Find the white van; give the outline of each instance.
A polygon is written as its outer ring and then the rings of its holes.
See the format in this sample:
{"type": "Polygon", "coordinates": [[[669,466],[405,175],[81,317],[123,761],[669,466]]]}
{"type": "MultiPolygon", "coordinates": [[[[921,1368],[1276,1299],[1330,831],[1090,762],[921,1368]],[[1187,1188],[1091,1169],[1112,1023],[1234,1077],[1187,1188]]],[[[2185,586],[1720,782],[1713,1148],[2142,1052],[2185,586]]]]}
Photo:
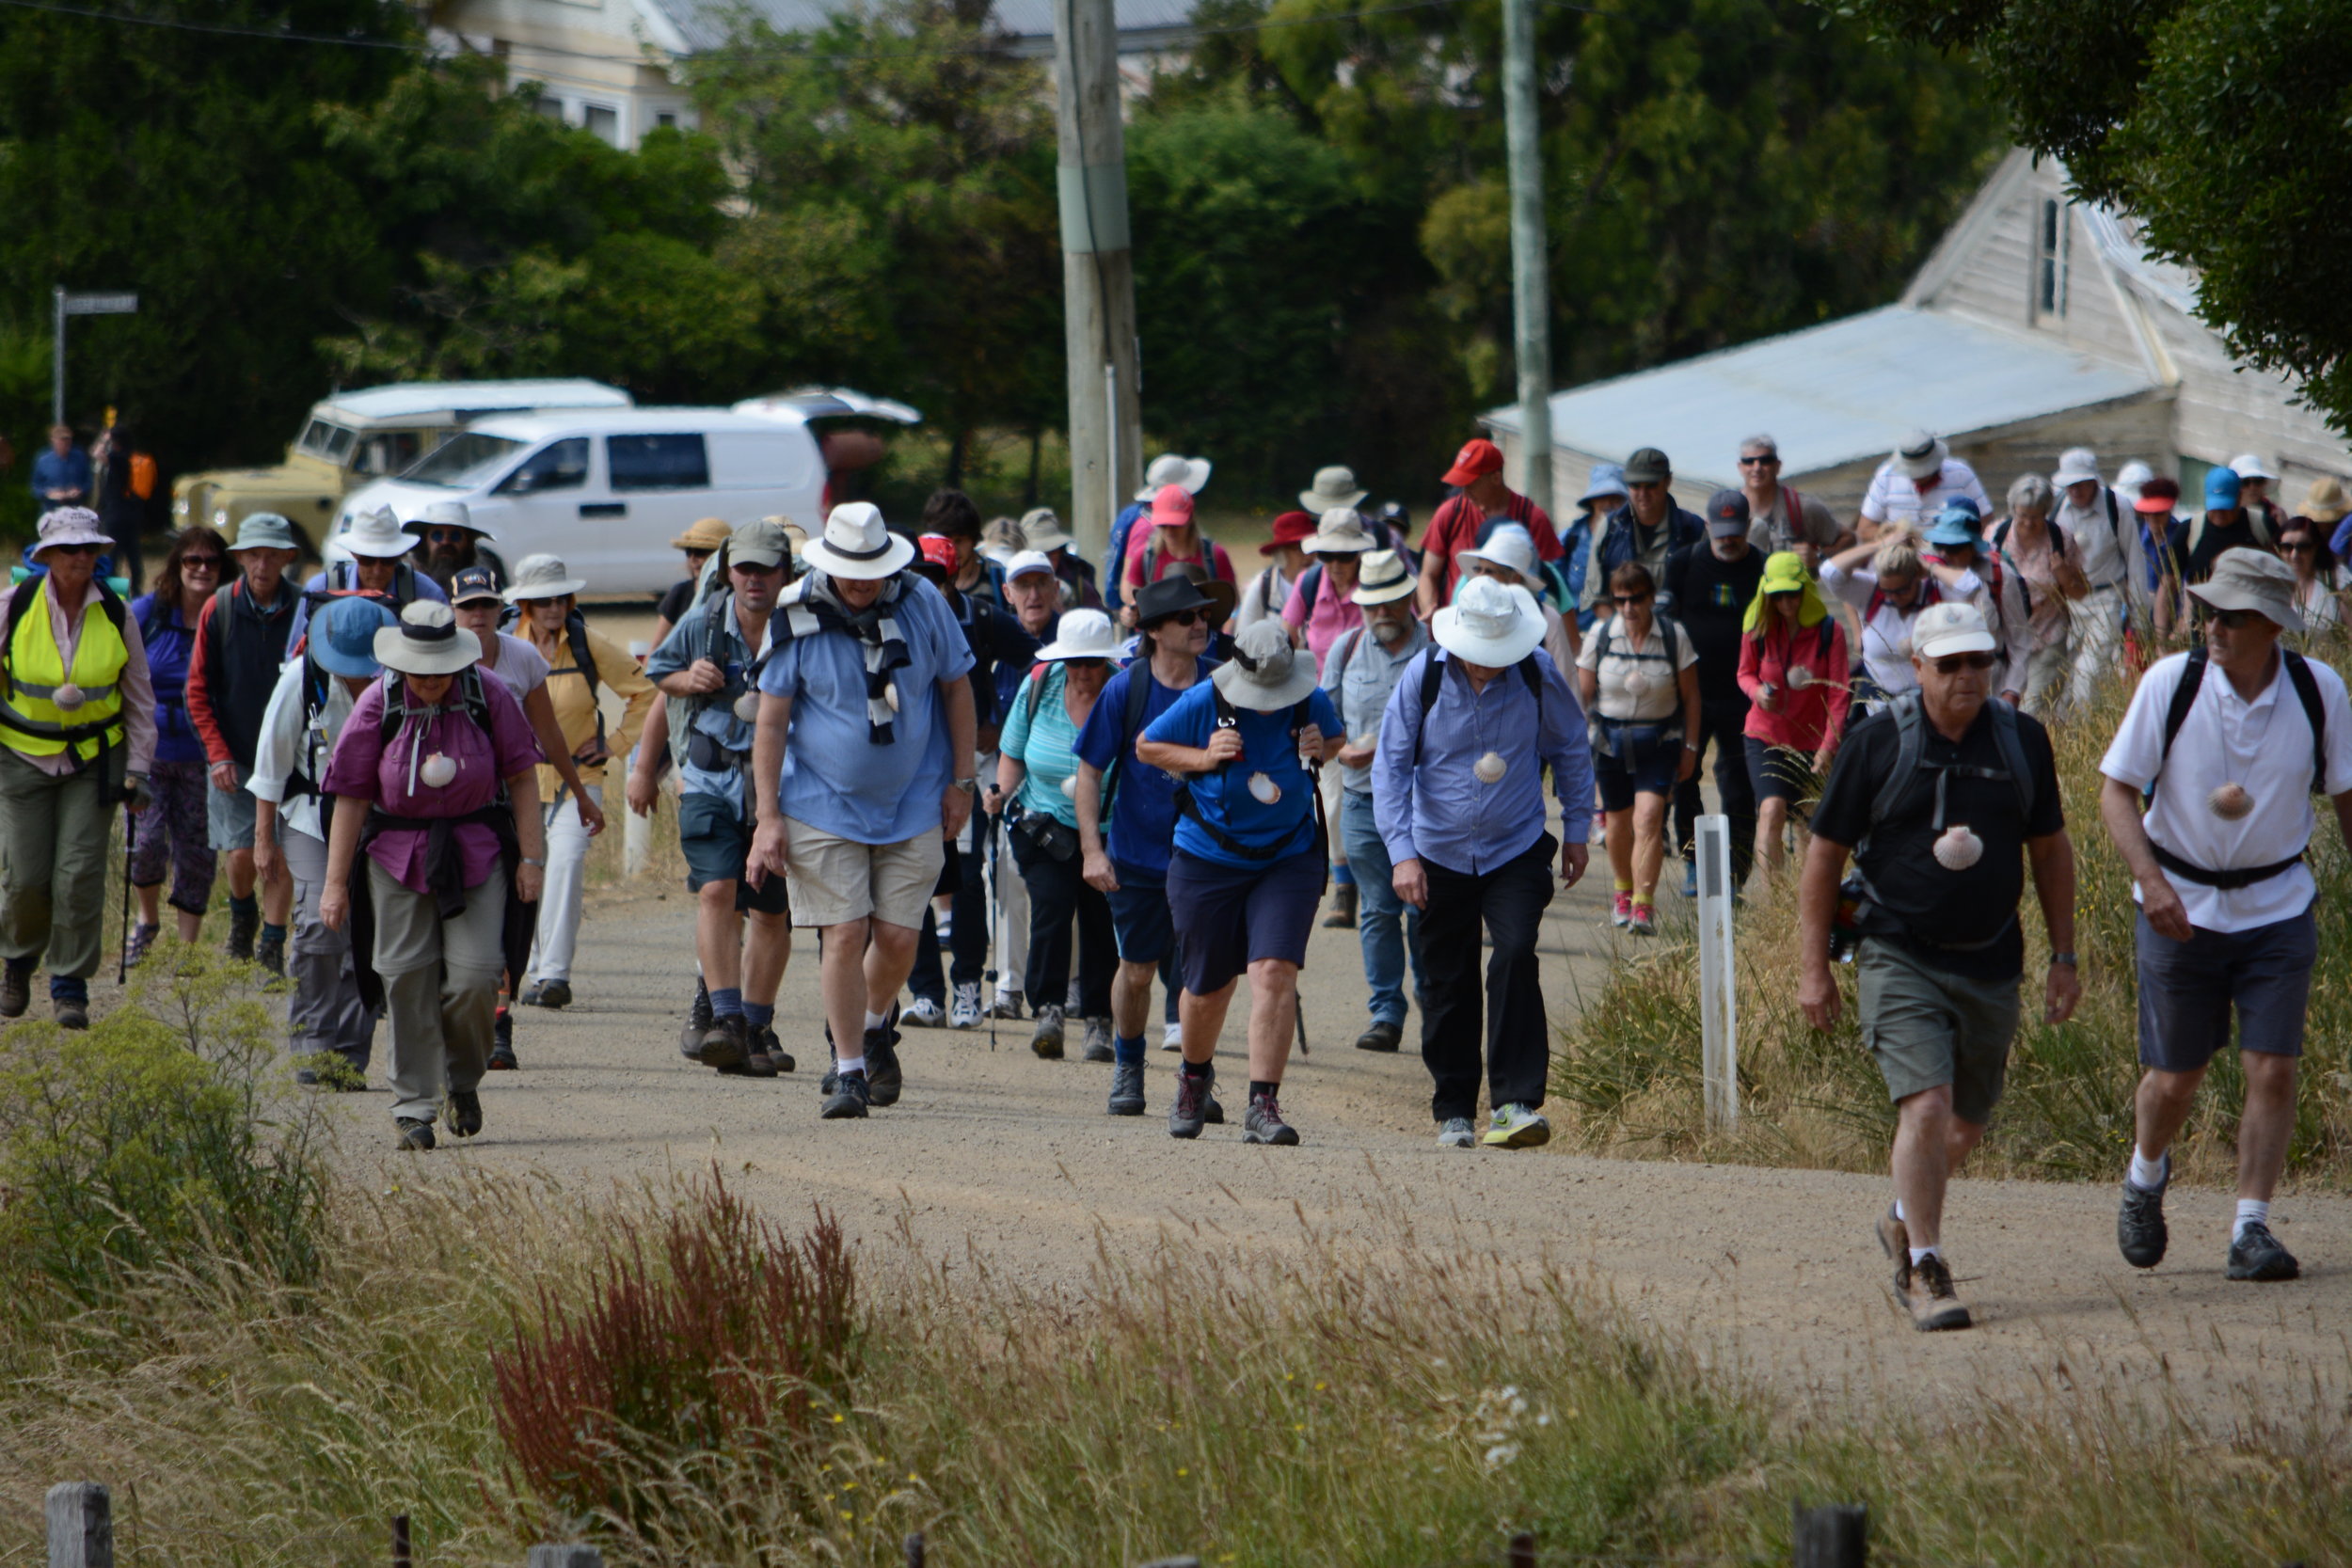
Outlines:
{"type": "MultiPolygon", "coordinates": [[[[698,518],[714,515],[735,524],[771,515],[785,515],[813,531],[819,527],[828,474],[817,436],[796,411],[778,409],[755,416],[717,408],[644,408],[488,418],[478,421],[394,479],[371,483],[346,497],[335,527],[339,535],[356,515],[386,506],[411,524],[435,501],[462,501],[510,567],[532,553],[556,553],[594,597],[657,594],[675,580],[680,563],[669,541],[698,518]]],[[[326,556],[340,561],[345,553],[330,539],[326,556]]]]}

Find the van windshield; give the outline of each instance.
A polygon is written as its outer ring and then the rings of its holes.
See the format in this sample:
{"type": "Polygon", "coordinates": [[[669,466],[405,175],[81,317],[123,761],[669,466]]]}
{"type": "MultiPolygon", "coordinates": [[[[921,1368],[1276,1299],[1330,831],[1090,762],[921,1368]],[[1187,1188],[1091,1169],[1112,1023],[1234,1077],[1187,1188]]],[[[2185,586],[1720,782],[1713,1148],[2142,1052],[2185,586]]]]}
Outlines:
{"type": "Polygon", "coordinates": [[[524,443],[515,439],[469,430],[447,442],[400,476],[404,481],[444,488],[462,489],[477,487],[516,452],[524,443]]]}
{"type": "Polygon", "coordinates": [[[309,422],[296,443],[296,451],[341,465],[351,450],[356,433],[352,430],[314,417],[309,422]]]}

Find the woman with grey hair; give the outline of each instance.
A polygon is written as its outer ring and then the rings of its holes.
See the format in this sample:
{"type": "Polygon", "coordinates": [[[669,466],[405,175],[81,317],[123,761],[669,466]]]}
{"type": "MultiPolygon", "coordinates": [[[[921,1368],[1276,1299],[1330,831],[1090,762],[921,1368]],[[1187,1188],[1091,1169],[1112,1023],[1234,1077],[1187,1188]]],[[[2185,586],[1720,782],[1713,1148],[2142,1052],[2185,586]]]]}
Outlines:
{"type": "Polygon", "coordinates": [[[2052,485],[2041,474],[2019,475],[2007,493],[2009,514],[1989,531],[1988,544],[1998,555],[2004,577],[2022,596],[2025,614],[2024,634],[2010,642],[2026,650],[2025,670],[2010,672],[2006,684],[2021,693],[2020,706],[2037,719],[2048,720],[2064,700],[2063,681],[2073,664],[2070,604],[2086,596],[2090,589],[2062,531],[2050,525],[2056,499],[2052,485]]]}

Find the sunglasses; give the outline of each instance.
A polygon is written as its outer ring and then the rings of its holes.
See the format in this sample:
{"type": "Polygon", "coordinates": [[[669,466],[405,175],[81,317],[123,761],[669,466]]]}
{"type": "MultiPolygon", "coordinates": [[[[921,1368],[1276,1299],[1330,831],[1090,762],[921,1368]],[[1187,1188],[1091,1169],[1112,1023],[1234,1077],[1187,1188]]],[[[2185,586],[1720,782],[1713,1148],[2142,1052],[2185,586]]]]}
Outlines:
{"type": "Polygon", "coordinates": [[[93,544],[74,544],[46,546],[50,551],[66,555],[97,557],[104,546],[93,544]]]}
{"type": "Polygon", "coordinates": [[[1740,467],[1758,466],[1778,466],[1781,461],[1776,455],[1760,455],[1743,456],[1739,459],[1740,467]]]}
{"type": "Polygon", "coordinates": [[[1152,624],[1154,627],[1168,625],[1188,628],[1199,623],[1203,619],[1198,610],[1187,610],[1175,612],[1160,618],[1152,624]]]}
{"type": "Polygon", "coordinates": [[[690,565],[698,566],[707,562],[714,552],[710,550],[701,549],[688,549],[683,552],[690,565]]]}
{"type": "Polygon", "coordinates": [[[183,571],[218,572],[222,564],[222,556],[207,554],[183,556],[181,564],[183,571]]]}
{"type": "Polygon", "coordinates": [[[469,531],[451,527],[436,527],[425,530],[424,538],[428,544],[462,544],[469,536],[469,531]]]}
{"type": "Polygon", "coordinates": [[[1639,604],[1648,602],[1654,595],[1650,594],[1612,594],[1613,603],[1623,606],[1639,604]]]}
{"type": "Polygon", "coordinates": [[[1940,674],[1952,675],[1966,670],[1981,672],[1991,670],[1998,661],[1993,654],[1979,652],[1935,658],[1932,662],[1940,674]]]}
{"type": "Polygon", "coordinates": [[[2267,623],[2268,618],[2258,611],[2246,610],[2215,610],[2212,619],[2227,629],[2234,631],[2267,623]]]}
{"type": "Polygon", "coordinates": [[[2315,544],[2312,541],[2304,539],[2295,539],[2284,542],[2282,548],[2289,553],[2310,553],[2315,549],[2315,544]]]}

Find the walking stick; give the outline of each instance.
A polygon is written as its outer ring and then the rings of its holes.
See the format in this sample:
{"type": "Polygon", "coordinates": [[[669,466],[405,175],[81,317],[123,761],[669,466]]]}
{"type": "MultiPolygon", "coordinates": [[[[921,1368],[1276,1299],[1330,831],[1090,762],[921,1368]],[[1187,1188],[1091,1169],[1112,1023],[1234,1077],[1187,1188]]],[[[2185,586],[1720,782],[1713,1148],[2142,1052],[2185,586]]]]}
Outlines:
{"type": "Polygon", "coordinates": [[[987,1009],[992,1053],[997,1049],[997,1022],[996,1001],[1001,991],[1002,961],[1004,951],[1004,914],[1000,885],[1001,873],[999,826],[1002,816],[983,814],[984,832],[975,841],[984,847],[985,882],[989,897],[991,935],[989,962],[984,972],[991,992],[987,1009]]]}
{"type": "Polygon", "coordinates": [[[131,931],[134,893],[132,885],[132,869],[135,840],[136,818],[126,801],[125,806],[125,845],[121,927],[121,944],[119,950],[118,986],[127,985],[127,948],[131,931]]]}

